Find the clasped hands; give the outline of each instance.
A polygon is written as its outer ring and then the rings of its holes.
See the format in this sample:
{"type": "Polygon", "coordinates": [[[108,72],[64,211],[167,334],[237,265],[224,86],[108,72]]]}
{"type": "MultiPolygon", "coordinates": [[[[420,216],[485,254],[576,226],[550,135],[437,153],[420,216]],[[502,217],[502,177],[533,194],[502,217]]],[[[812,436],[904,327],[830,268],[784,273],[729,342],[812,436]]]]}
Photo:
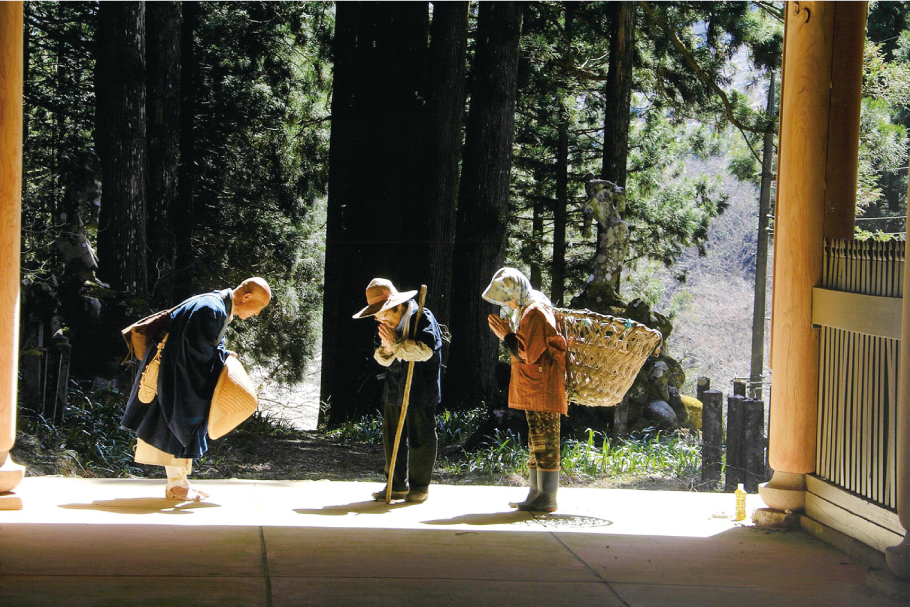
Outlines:
{"type": "Polygon", "coordinates": [[[512,333],[511,326],[508,320],[500,318],[497,314],[490,314],[488,317],[488,323],[490,328],[499,339],[503,340],[508,334],[512,333]]]}

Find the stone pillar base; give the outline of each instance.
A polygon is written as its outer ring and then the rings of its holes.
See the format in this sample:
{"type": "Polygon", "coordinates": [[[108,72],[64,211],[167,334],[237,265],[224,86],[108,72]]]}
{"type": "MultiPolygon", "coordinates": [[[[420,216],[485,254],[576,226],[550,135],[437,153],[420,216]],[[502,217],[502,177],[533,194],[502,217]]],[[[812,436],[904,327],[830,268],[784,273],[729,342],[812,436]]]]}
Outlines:
{"type": "Polygon", "coordinates": [[[0,511],[11,510],[21,510],[23,507],[22,499],[13,493],[7,493],[3,494],[0,494],[0,511]]]}
{"type": "Polygon", "coordinates": [[[9,455],[10,454],[0,452],[0,495],[10,492],[20,484],[25,474],[25,467],[15,463],[9,455]]]}
{"type": "Polygon", "coordinates": [[[805,475],[800,473],[789,473],[774,471],[772,478],[769,482],[759,485],[758,491],[763,501],[769,508],[785,512],[800,512],[804,510],[806,490],[805,475]]]}
{"type": "Polygon", "coordinates": [[[903,579],[910,579],[910,535],[909,533],[899,545],[886,548],[885,554],[889,569],[893,572],[896,577],[903,579]]]}

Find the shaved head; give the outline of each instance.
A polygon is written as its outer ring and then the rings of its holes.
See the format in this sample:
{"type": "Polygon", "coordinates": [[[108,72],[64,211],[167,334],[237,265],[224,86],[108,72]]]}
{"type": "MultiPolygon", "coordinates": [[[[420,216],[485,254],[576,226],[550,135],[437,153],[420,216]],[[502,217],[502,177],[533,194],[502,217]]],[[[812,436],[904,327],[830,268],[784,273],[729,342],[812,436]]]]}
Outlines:
{"type": "Polygon", "coordinates": [[[233,304],[233,309],[232,313],[243,319],[253,316],[258,315],[261,310],[268,305],[271,299],[271,290],[268,284],[263,278],[257,277],[252,277],[243,281],[238,287],[233,290],[232,298],[233,304]]]}
{"type": "Polygon", "coordinates": [[[237,288],[243,293],[252,293],[258,298],[264,299],[267,304],[271,299],[271,290],[268,284],[263,278],[257,277],[252,277],[243,281],[237,288]]]}

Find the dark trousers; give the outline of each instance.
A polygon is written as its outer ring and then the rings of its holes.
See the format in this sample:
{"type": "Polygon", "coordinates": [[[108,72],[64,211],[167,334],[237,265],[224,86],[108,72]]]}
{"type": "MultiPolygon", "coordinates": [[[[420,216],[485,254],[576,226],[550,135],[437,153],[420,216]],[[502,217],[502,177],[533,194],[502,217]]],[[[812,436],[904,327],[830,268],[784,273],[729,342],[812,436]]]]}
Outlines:
{"type": "MultiPolygon", "coordinates": [[[[405,422],[398,450],[392,486],[393,491],[405,491],[409,488],[417,491],[426,492],[429,485],[437,453],[437,442],[435,411],[435,406],[410,406],[407,411],[405,422]]],[[[385,453],[385,473],[387,478],[392,457],[393,446],[402,407],[394,405],[385,405],[383,417],[383,442],[385,453]]]]}

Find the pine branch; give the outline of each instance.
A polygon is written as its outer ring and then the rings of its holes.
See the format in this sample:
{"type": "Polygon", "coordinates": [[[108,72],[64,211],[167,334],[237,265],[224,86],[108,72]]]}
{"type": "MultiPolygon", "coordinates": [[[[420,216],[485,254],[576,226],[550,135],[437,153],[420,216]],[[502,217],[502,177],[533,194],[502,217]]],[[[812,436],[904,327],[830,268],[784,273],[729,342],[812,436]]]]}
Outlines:
{"type": "Polygon", "coordinates": [[[670,26],[666,19],[660,18],[646,1],[640,1],[639,3],[653,23],[659,27],[682,55],[686,62],[709,88],[714,91],[724,105],[726,117],[741,133],[750,151],[758,162],[762,162],[761,156],[753,146],[745,132],[751,132],[765,134],[764,130],[756,129],[744,124],[735,117],[733,106],[724,90],[704,71],[670,26]]]}
{"type": "Polygon", "coordinates": [[[776,7],[771,2],[757,1],[754,3],[758,8],[780,22],[783,23],[785,16],[785,11],[776,7]]]}

